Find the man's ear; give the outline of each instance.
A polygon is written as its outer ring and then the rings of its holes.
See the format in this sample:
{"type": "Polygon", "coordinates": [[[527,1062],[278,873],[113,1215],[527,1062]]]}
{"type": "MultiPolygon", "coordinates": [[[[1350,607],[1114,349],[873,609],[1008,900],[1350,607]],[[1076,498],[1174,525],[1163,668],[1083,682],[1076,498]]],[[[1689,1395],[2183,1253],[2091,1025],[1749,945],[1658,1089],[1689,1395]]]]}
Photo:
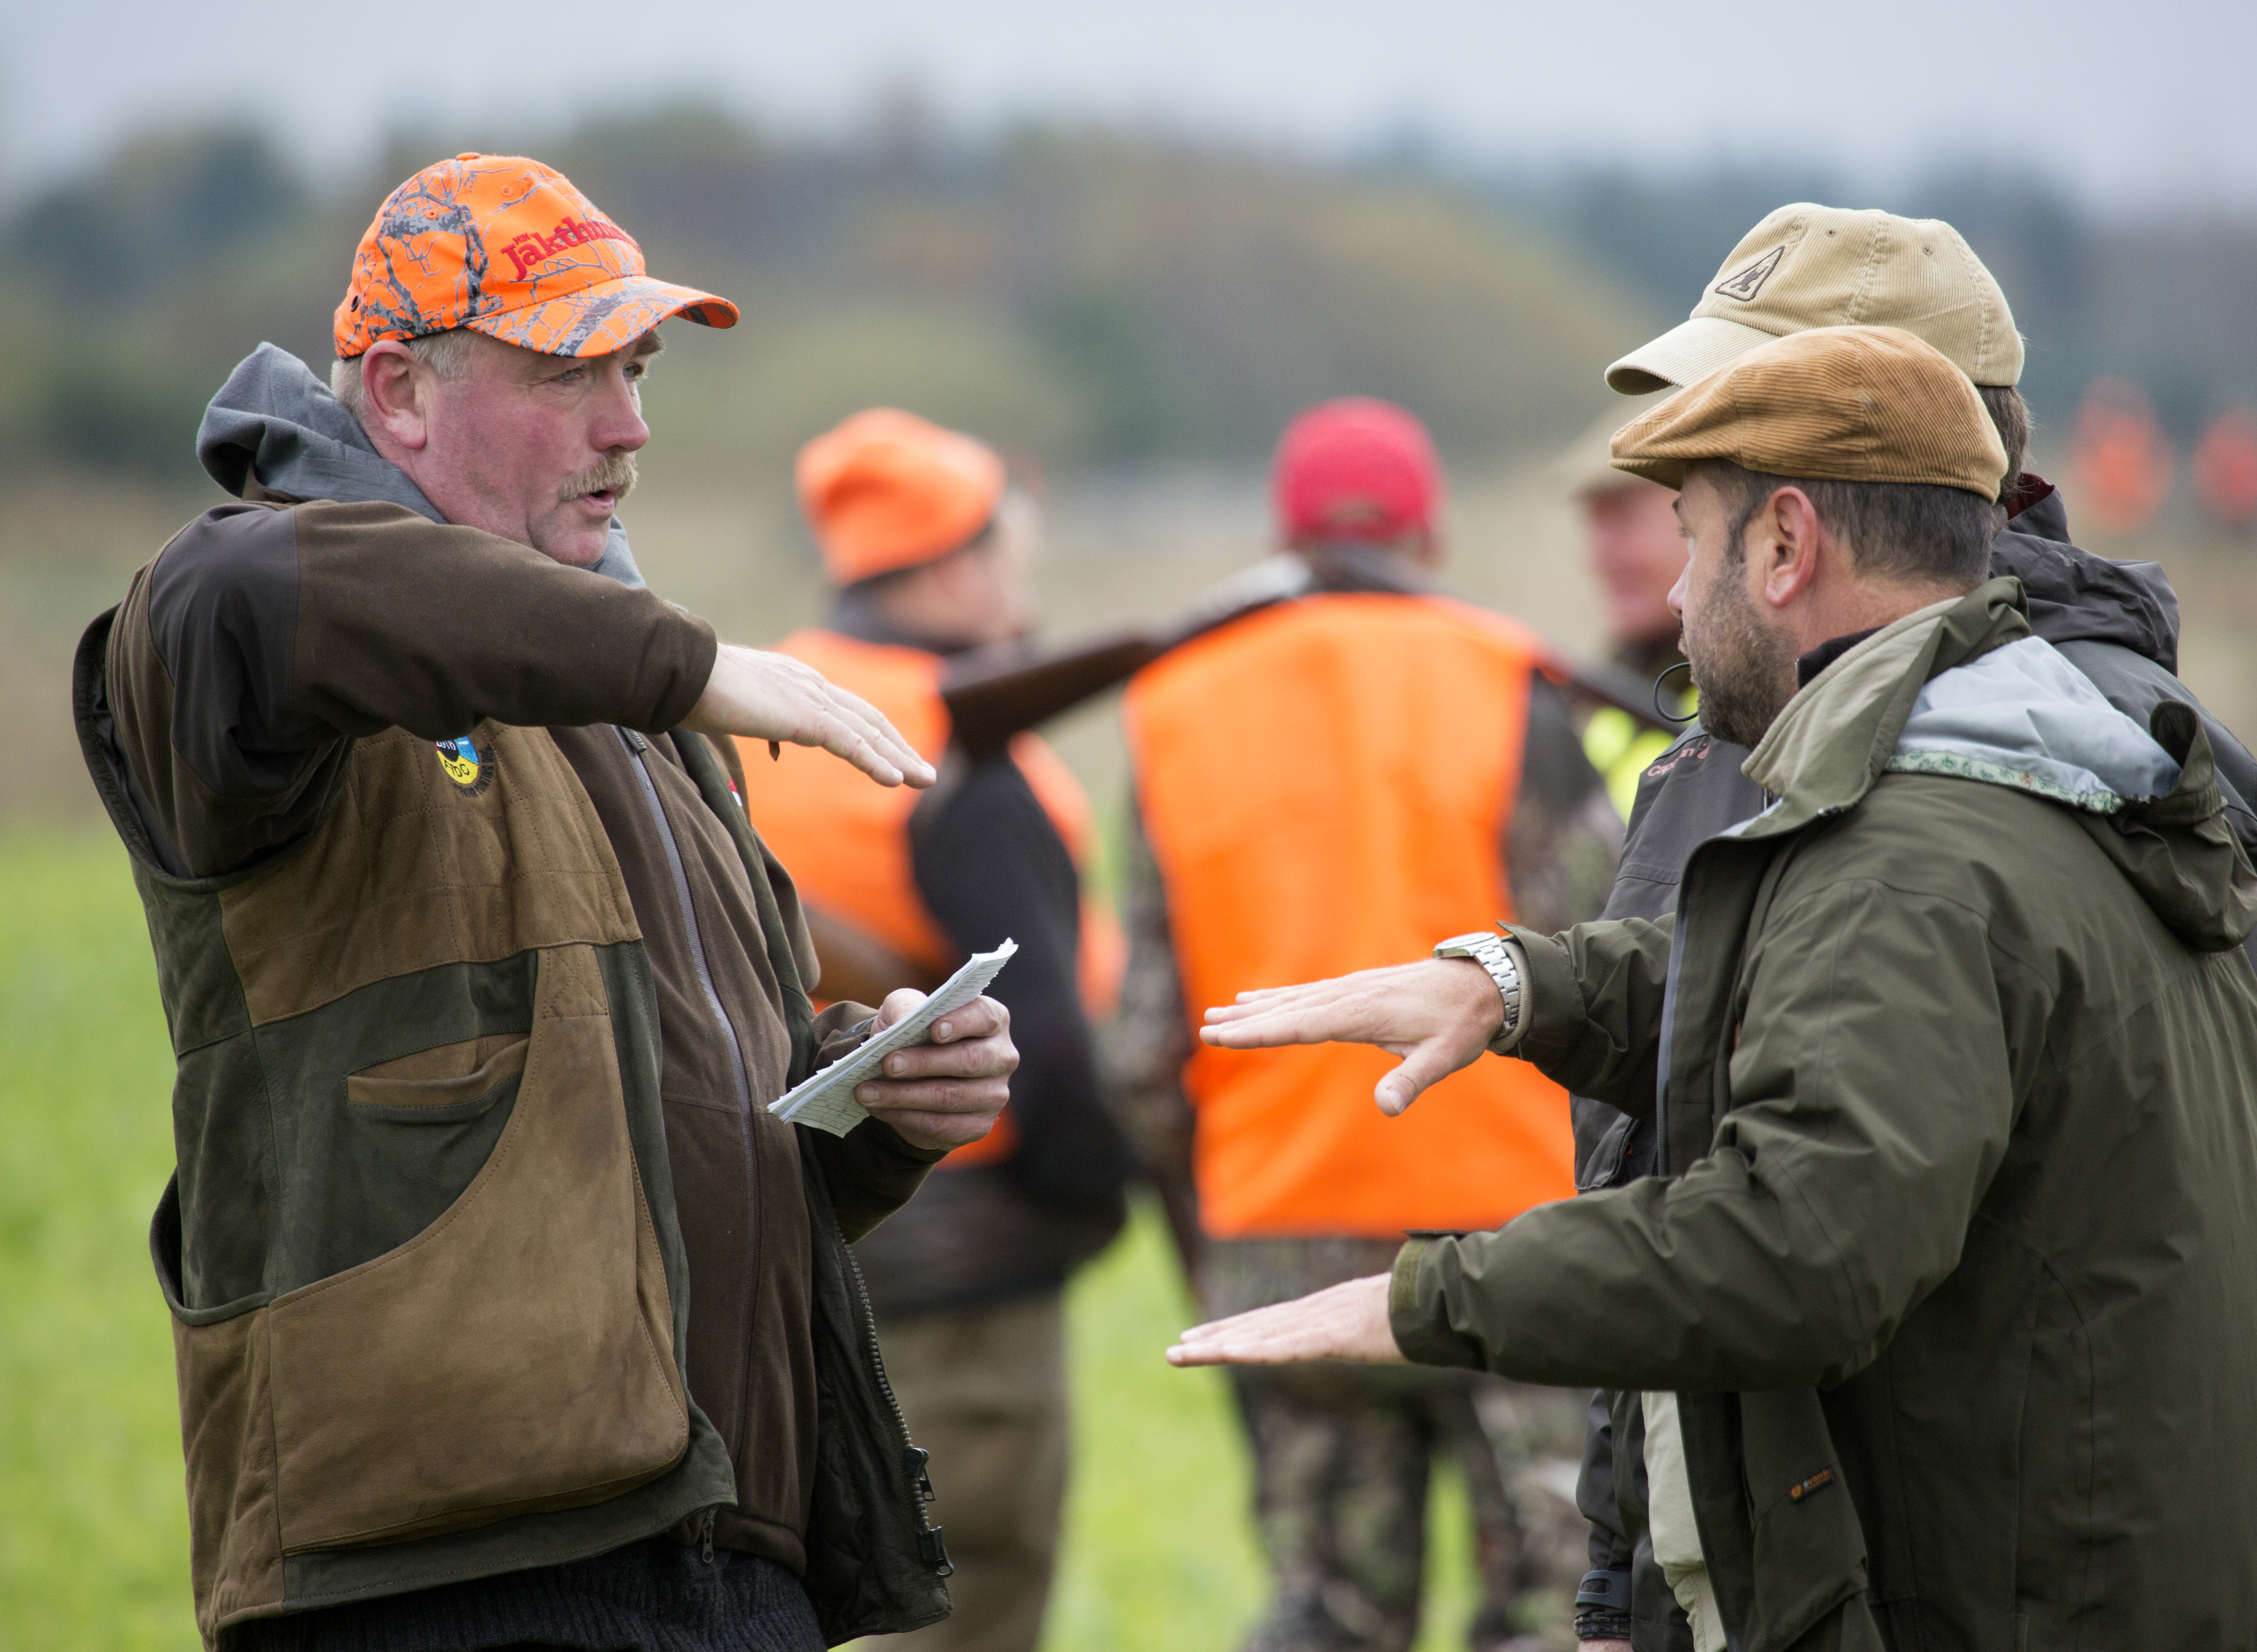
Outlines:
{"type": "Polygon", "coordinates": [[[1808,588],[1816,573],[1827,533],[1813,503],[1801,489],[1789,486],[1776,489],[1755,519],[1753,537],[1763,543],[1748,547],[1750,560],[1758,561],[1760,594],[1772,607],[1786,607],[1808,588]]]}
{"type": "Polygon", "coordinates": [[[372,344],[360,360],[366,422],[379,427],[392,441],[408,451],[420,451],[429,440],[431,379],[421,363],[398,340],[384,340],[372,344]]]}

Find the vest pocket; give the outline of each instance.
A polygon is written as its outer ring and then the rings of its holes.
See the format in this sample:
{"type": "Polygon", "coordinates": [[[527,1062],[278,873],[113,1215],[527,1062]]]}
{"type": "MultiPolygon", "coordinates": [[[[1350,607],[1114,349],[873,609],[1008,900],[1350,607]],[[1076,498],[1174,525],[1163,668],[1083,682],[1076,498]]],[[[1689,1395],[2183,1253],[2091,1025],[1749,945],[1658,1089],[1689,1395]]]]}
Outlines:
{"type": "Polygon", "coordinates": [[[530,1046],[529,1037],[504,1035],[464,1041],[379,1064],[346,1077],[347,1102],[358,1116],[380,1117],[404,1123],[453,1123],[477,1117],[502,1098],[502,1086],[522,1075],[530,1046]]]}
{"type": "Polygon", "coordinates": [[[360,1265],[276,1297],[267,1310],[277,1509],[284,1552],[381,1543],[479,1526],[510,1515],[598,1503],[665,1472],[689,1447],[689,1413],[674,1354],[672,1308],[628,1131],[612,1026],[593,948],[575,945],[540,954],[531,1036],[408,1057],[439,1070],[365,1070],[348,1096],[376,1119],[438,1121],[515,1098],[490,1154],[461,1196],[416,1236],[360,1265]]]}

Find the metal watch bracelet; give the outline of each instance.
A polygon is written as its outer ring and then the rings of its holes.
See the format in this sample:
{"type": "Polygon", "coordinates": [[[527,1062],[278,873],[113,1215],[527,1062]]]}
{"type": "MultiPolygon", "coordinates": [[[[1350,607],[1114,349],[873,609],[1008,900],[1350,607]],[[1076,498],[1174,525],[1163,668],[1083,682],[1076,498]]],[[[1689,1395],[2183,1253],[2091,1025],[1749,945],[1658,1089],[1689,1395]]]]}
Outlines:
{"type": "Polygon", "coordinates": [[[1494,1053],[1507,1053],[1518,1043],[1525,1019],[1525,985],[1512,942],[1505,935],[1486,932],[1475,932],[1446,939],[1433,950],[1436,958],[1466,958],[1477,964],[1489,974],[1503,1001],[1501,1028],[1488,1046],[1494,1053]]]}

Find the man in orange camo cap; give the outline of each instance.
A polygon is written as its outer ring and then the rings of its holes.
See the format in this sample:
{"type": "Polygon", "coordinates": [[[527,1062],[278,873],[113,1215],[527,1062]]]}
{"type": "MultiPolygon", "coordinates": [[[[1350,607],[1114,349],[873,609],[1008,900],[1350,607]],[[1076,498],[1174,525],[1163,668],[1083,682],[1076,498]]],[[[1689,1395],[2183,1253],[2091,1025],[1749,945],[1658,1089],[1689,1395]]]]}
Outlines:
{"type": "Polygon", "coordinates": [[[980,760],[941,762],[952,732],[938,682],[947,656],[1022,635],[1030,623],[1039,513],[988,446],[909,413],[883,408],[860,412],[806,445],[797,462],[798,494],[836,596],[826,620],[777,645],[881,709],[944,777],[929,793],[881,792],[810,753],[747,751],[747,810],[764,837],[796,870],[829,981],[869,972],[857,997],[937,981],[967,954],[1015,937],[1020,950],[995,984],[1022,1056],[1005,1115],[987,1138],[951,1154],[901,1212],[855,1246],[882,1330],[894,1383],[918,1437],[934,1451],[935,1514],[950,1532],[955,1612],[909,1642],[917,1648],[1031,1652],[1040,1639],[1063,1504],[1069,1444],[1061,1290],[1070,1270],[1098,1252],[1121,1225],[1128,1149],[1100,1103],[1089,1017],[1106,1012],[1121,950],[1109,912],[1082,899],[1079,876],[1095,846],[1091,807],[1072,774],[1031,732],[980,760]]]}
{"type": "Polygon", "coordinates": [[[237,1652],[570,1647],[779,1652],[930,1622],[947,1612],[945,1550],[923,1514],[920,1462],[888,1389],[847,1247],[909,1197],[932,1162],[988,1132],[1015,1062],[1001,1005],[977,999],[854,1092],[870,1115],[843,1137],[787,1125],[767,1110],[788,1086],[923,1001],[915,990],[813,1013],[816,960],[791,879],[746,825],[733,736],[824,748],[881,787],[930,786],[933,770],[877,710],[796,660],[718,643],[711,626],[642,589],[615,514],[647,438],[640,392],[666,319],[733,325],[726,300],[651,279],[636,244],[555,171],[522,158],[466,155],[425,168],[387,198],[361,243],[336,321],[334,393],[295,357],[262,345],[214,399],[198,440],[205,468],[238,498],[192,521],[86,633],[74,686],[81,745],[144,895],[175,1049],[177,1175],[158,1211],[152,1246],[175,1328],[196,1616],[208,1644],[237,1652]]]}

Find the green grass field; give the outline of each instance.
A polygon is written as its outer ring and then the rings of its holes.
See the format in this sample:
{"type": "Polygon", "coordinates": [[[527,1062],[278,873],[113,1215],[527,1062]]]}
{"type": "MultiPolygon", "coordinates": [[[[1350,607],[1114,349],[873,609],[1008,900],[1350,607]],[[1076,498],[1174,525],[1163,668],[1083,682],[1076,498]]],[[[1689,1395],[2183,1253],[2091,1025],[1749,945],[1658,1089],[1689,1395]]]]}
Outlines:
{"type": "MultiPolygon", "coordinates": [[[[136,1652],[193,1648],[180,1458],[166,1317],[146,1259],[145,1224],[171,1167],[170,1061],[145,933],[121,850],[99,837],[0,836],[0,1645],[51,1652],[136,1652]]],[[[1190,1652],[1235,1646],[1261,1603],[1261,1567],[1247,1521],[1247,1470],[1222,1379],[1167,1369],[1160,1352],[1185,1315],[1161,1226],[1148,1215],[1076,1285],[1072,1306],[1078,1442],[1064,1571],[1053,1604],[1047,1644],[1075,1652],[1190,1652]]],[[[1445,1482],[1426,1648],[1457,1644],[1471,1604],[1468,1552],[1456,1487],[1445,1482]]]]}

